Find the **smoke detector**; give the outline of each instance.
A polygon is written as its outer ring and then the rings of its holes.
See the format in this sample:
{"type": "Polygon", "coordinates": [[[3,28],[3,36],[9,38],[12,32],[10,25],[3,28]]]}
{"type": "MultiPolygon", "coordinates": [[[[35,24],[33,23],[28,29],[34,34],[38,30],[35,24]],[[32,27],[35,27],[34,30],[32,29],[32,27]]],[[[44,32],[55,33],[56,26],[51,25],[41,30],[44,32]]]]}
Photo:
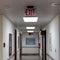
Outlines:
{"type": "Polygon", "coordinates": [[[60,6],[60,3],[51,3],[51,6],[60,6]]]}

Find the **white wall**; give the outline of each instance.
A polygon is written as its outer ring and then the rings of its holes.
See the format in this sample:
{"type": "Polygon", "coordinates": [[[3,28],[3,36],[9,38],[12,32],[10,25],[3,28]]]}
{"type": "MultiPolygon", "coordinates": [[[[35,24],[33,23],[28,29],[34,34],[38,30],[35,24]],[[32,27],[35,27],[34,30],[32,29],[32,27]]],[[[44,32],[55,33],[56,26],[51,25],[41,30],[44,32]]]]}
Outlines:
{"type": "Polygon", "coordinates": [[[18,48],[18,43],[20,46],[20,41],[18,41],[18,39],[19,35],[20,37],[18,28],[16,28],[17,32],[17,39],[16,44],[17,42],[17,60],[20,59],[20,48],[18,48]]]}
{"type": "Polygon", "coordinates": [[[38,33],[34,33],[33,35],[29,35],[28,33],[22,33],[22,44],[23,50],[22,48],[22,53],[38,53],[38,48],[23,48],[26,47],[38,47],[38,33]],[[36,44],[34,45],[26,45],[26,38],[36,38],[36,44]]]}
{"type": "Polygon", "coordinates": [[[59,48],[59,15],[57,15],[45,28],[47,32],[47,54],[48,54],[53,58],[56,60],[59,60],[59,51],[60,53],[59,48]]]}
{"type": "MultiPolygon", "coordinates": [[[[12,35],[12,56],[14,53],[14,31],[15,27],[13,23],[10,21],[9,22],[9,18],[8,20],[4,15],[3,17],[3,43],[7,44],[6,45],[4,49],[3,47],[3,60],[7,60],[9,57],[9,33],[13,34],[12,35]]],[[[19,31],[16,27],[17,31],[17,37],[18,35],[19,31]]],[[[18,45],[18,40],[17,43],[18,45]]],[[[18,39],[19,38],[17,38],[17,39],[18,39]]],[[[17,50],[18,50],[18,49],[17,48],[17,50]]]]}
{"type": "Polygon", "coordinates": [[[20,34],[18,33],[20,33],[18,29],[19,28],[16,28],[17,32],[17,51],[19,51],[18,44],[19,40],[18,42],[18,37],[20,37],[20,34]]]}
{"type": "Polygon", "coordinates": [[[0,60],[3,60],[2,53],[2,15],[0,15],[0,60]]]}
{"type": "Polygon", "coordinates": [[[60,58],[60,13],[59,15],[59,60],[60,58]]]}
{"type": "Polygon", "coordinates": [[[40,56],[42,59],[42,39],[41,32],[39,32],[39,36],[40,48],[40,56]]]}

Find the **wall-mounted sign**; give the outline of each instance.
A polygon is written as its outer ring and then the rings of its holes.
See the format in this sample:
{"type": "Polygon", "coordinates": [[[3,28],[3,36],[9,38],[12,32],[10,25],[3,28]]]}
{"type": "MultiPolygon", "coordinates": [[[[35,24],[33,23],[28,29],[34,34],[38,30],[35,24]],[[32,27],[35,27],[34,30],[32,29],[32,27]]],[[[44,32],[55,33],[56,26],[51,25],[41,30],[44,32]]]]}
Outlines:
{"type": "Polygon", "coordinates": [[[34,16],[34,10],[32,9],[26,9],[25,14],[26,12],[26,16],[34,16]]]}

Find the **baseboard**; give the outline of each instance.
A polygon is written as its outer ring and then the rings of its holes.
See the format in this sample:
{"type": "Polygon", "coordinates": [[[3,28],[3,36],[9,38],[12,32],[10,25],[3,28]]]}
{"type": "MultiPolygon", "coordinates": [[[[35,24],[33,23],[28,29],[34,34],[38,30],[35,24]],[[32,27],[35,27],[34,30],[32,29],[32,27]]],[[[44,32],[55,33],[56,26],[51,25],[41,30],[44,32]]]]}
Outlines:
{"type": "MultiPolygon", "coordinates": [[[[9,60],[13,58],[15,54],[15,53],[11,55],[7,60],[9,60]]],[[[19,51],[20,50],[17,50],[17,54],[19,51]]]]}
{"type": "Polygon", "coordinates": [[[39,54],[35,53],[37,54],[22,54],[22,56],[33,56],[31,55],[35,56],[39,56],[39,54]]]}
{"type": "Polygon", "coordinates": [[[14,57],[15,54],[11,55],[7,60],[9,60],[13,57],[14,57]]]}
{"type": "Polygon", "coordinates": [[[48,54],[48,53],[46,55],[52,60],[56,60],[52,57],[48,54]]]}

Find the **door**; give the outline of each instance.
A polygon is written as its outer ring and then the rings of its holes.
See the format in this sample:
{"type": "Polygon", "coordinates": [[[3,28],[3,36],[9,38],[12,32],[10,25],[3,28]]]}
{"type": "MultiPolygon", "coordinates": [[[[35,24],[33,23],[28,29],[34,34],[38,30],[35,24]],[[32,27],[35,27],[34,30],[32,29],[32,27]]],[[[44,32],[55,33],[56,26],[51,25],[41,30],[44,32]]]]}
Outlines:
{"type": "Polygon", "coordinates": [[[20,60],[22,60],[22,34],[20,34],[20,60]]]}
{"type": "Polygon", "coordinates": [[[45,31],[41,31],[42,39],[42,60],[46,60],[46,29],[45,31]]]}
{"type": "Polygon", "coordinates": [[[15,29],[14,36],[15,34],[14,41],[15,41],[14,44],[14,49],[15,53],[14,60],[17,60],[17,31],[15,29]]]}

